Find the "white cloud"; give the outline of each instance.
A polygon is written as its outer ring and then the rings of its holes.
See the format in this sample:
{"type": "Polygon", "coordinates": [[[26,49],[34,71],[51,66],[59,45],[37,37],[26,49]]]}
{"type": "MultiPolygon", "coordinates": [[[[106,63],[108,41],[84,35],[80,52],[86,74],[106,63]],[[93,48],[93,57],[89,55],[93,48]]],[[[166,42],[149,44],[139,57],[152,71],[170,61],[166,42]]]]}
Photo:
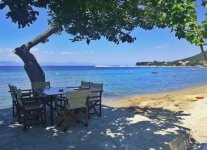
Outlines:
{"type": "Polygon", "coordinates": [[[31,48],[30,52],[36,55],[44,55],[42,54],[53,55],[54,53],[55,52],[45,50],[41,50],[38,48],[31,48]]]}
{"type": "Polygon", "coordinates": [[[39,48],[31,48],[30,51],[35,52],[39,51],[39,48]]]}
{"type": "Polygon", "coordinates": [[[51,51],[43,51],[43,53],[49,55],[53,55],[55,53],[51,51]]]}
{"type": "Polygon", "coordinates": [[[84,51],[84,53],[89,54],[94,54],[94,52],[92,51],[84,51]]]}
{"type": "MultiPolygon", "coordinates": [[[[86,62],[88,61],[84,59],[87,59],[93,56],[94,52],[89,50],[83,51],[81,52],[77,50],[76,52],[75,50],[69,51],[65,51],[67,50],[60,52],[61,51],[57,52],[51,51],[38,48],[32,48],[30,51],[41,65],[41,63],[55,62],[59,63],[68,62],[79,62],[84,60],[86,62]]],[[[13,52],[14,48],[0,48],[0,61],[7,61],[22,62],[21,58],[15,54],[13,52]]]]}
{"type": "Polygon", "coordinates": [[[16,56],[16,54],[12,53],[7,55],[11,58],[15,58],[16,56]]]}
{"type": "Polygon", "coordinates": [[[62,54],[60,55],[76,55],[81,54],[79,52],[69,51],[64,51],[60,53],[62,54]]]}
{"type": "Polygon", "coordinates": [[[0,48],[0,53],[4,53],[13,52],[13,49],[11,48],[0,48]]]}
{"type": "Polygon", "coordinates": [[[163,43],[165,44],[161,44],[154,46],[157,48],[165,48],[169,47],[169,44],[167,43],[163,43]]]}
{"type": "Polygon", "coordinates": [[[20,60],[17,55],[13,53],[13,50],[15,49],[11,48],[0,48],[0,61],[20,61],[20,60]]]}

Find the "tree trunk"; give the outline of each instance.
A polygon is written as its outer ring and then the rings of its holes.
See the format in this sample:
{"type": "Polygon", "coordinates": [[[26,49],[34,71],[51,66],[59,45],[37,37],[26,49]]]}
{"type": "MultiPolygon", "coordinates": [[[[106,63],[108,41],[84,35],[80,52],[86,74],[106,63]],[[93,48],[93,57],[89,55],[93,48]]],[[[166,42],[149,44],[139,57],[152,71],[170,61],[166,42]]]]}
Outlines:
{"type": "Polygon", "coordinates": [[[204,50],[203,45],[200,45],[200,48],[203,55],[205,61],[207,61],[207,56],[204,50]]]}
{"type": "Polygon", "coordinates": [[[44,82],[45,80],[45,76],[44,72],[41,67],[38,63],[36,59],[32,53],[30,53],[30,49],[41,42],[45,42],[48,38],[50,36],[55,33],[59,30],[59,27],[52,27],[45,32],[38,36],[34,39],[30,41],[15,49],[14,52],[16,54],[21,58],[24,63],[24,67],[27,74],[31,82],[44,82]]]}

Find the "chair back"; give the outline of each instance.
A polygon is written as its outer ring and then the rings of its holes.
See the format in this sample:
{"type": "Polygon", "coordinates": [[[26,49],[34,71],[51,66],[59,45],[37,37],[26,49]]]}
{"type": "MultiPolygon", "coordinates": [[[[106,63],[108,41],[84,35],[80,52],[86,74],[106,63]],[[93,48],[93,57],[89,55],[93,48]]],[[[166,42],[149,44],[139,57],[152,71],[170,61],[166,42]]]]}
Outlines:
{"type": "Polygon", "coordinates": [[[15,86],[9,84],[8,87],[9,85],[10,94],[11,92],[12,101],[17,102],[17,99],[15,91],[15,86]]]}
{"type": "Polygon", "coordinates": [[[92,100],[96,99],[101,100],[102,96],[103,86],[102,82],[100,85],[100,83],[96,83],[90,82],[90,93],[91,91],[90,95],[90,99],[94,99],[92,100]]]}
{"type": "Polygon", "coordinates": [[[103,90],[103,84],[102,83],[100,84],[101,83],[96,83],[90,82],[90,89],[93,90],[103,90]]]}
{"type": "Polygon", "coordinates": [[[50,88],[50,82],[32,82],[32,89],[37,89],[50,88]]]}
{"type": "Polygon", "coordinates": [[[90,87],[90,82],[82,81],[81,82],[80,89],[89,89],[90,87]]]}
{"type": "Polygon", "coordinates": [[[90,93],[90,90],[81,90],[77,91],[74,91],[66,93],[66,99],[68,103],[69,109],[71,109],[82,108],[87,106],[87,100],[90,93]]]}
{"type": "Polygon", "coordinates": [[[23,106],[22,95],[21,89],[15,89],[15,91],[17,99],[18,104],[22,107],[23,106]]]}

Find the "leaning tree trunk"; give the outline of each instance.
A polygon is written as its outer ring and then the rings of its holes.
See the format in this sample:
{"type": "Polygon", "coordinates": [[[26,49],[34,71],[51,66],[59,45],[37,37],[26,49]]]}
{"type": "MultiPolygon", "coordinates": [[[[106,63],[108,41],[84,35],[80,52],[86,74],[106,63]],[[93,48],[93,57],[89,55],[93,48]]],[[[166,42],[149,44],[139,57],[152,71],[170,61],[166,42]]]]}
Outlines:
{"type": "Polygon", "coordinates": [[[36,59],[33,54],[30,53],[30,49],[41,42],[45,42],[48,38],[50,36],[58,31],[60,29],[57,27],[52,27],[42,34],[38,36],[34,39],[19,47],[14,50],[14,53],[18,55],[22,60],[24,63],[24,67],[27,74],[31,82],[44,82],[45,80],[45,75],[41,67],[38,63],[36,59]]]}
{"type": "Polygon", "coordinates": [[[205,61],[207,61],[206,51],[205,53],[203,46],[204,45],[200,45],[200,48],[203,55],[205,61]]]}

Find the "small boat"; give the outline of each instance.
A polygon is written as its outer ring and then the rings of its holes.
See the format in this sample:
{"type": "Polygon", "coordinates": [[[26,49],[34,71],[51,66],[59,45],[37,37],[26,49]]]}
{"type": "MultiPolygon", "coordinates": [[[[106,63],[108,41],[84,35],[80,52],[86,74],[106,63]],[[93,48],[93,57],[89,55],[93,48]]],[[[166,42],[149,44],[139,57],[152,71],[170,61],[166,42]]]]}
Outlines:
{"type": "Polygon", "coordinates": [[[201,96],[198,96],[194,98],[200,99],[203,99],[205,97],[201,96]]]}
{"type": "Polygon", "coordinates": [[[150,72],[153,74],[158,74],[158,72],[150,72]]]}

